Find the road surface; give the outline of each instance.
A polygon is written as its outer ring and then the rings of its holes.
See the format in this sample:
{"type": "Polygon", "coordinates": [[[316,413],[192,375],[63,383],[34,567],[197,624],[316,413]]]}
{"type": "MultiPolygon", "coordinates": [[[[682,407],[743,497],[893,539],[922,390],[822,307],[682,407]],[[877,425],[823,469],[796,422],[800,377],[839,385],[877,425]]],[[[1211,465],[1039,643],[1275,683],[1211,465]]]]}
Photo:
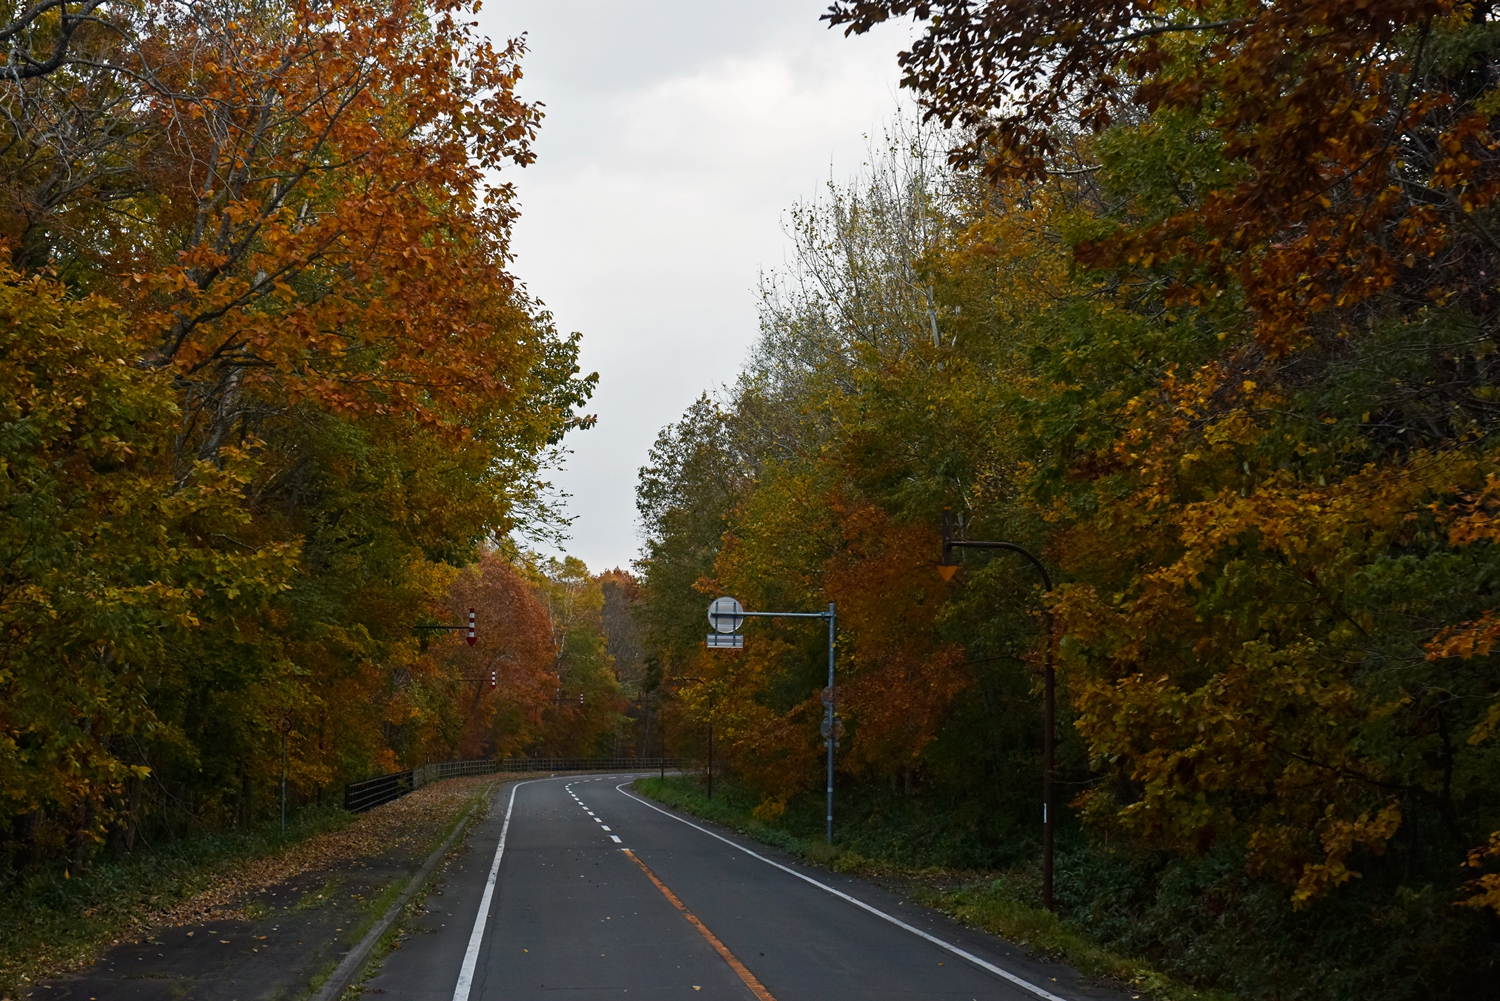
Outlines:
{"type": "Polygon", "coordinates": [[[808,866],[720,828],[669,811],[629,790],[631,775],[548,778],[503,787],[486,821],[470,835],[467,849],[428,898],[428,911],[365,987],[382,1001],[519,1001],[523,999],[713,999],[717,1001],[856,1001],[860,999],[1064,1001],[1125,996],[1091,984],[1064,967],[1033,961],[1002,941],[968,930],[883,888],[808,866]]]}

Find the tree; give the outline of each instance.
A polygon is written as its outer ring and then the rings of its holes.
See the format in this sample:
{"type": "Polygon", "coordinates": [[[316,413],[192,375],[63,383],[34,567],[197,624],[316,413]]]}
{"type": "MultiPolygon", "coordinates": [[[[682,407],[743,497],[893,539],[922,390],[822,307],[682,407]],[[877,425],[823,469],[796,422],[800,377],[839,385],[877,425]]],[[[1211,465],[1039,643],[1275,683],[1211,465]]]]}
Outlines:
{"type": "Polygon", "coordinates": [[[12,5],[0,14],[0,42],[8,43],[4,63],[0,65],[0,76],[16,81],[32,79],[54,73],[67,62],[74,37],[80,27],[97,19],[97,13],[107,0],[82,0],[71,9],[67,0],[41,0],[18,10],[12,5]]]}
{"type": "Polygon", "coordinates": [[[1486,10],[1443,3],[1363,4],[1296,0],[1241,9],[1100,5],[839,3],[829,19],[859,32],[885,17],[913,12],[929,28],[902,60],[930,115],[974,129],[954,161],[981,165],[993,180],[1093,174],[1106,201],[1096,218],[1069,226],[1075,260],[1136,317],[1111,323],[1094,307],[1044,355],[1043,372],[1061,392],[1038,401],[1053,456],[1055,478],[1039,498],[1059,505],[1059,550],[1077,579],[1058,605],[1075,673],[1080,729],[1120,781],[1110,801],[1151,836],[1186,848],[1246,836],[1252,863],[1286,876],[1303,904],[1354,877],[1351,856],[1378,856],[1400,829],[1426,841],[1418,811],[1431,811],[1451,855],[1495,809],[1485,781],[1466,784],[1464,734],[1487,739],[1476,707],[1495,697],[1483,666],[1461,662],[1482,654],[1490,556],[1461,525],[1496,461],[1489,394],[1494,298],[1483,277],[1493,267],[1494,162],[1488,76],[1495,60],[1486,10]]]}
{"type": "MultiPolygon", "coordinates": [[[[172,440],[177,418],[166,376],[129,363],[131,340],[114,305],[97,297],[74,301],[56,281],[0,270],[1,398],[4,402],[0,494],[0,536],[5,570],[0,582],[0,618],[5,640],[0,662],[0,820],[21,820],[33,843],[64,843],[78,862],[125,811],[126,788],[153,775],[150,746],[196,754],[162,690],[191,690],[205,669],[177,662],[170,652],[214,619],[254,632],[295,575],[299,553],[294,543],[242,548],[222,547],[216,539],[251,523],[242,487],[256,475],[254,457],[235,448],[218,465],[197,462],[184,474],[173,469],[172,440]]],[[[244,668],[273,684],[277,671],[252,659],[244,668]]],[[[253,721],[264,700],[254,698],[238,710],[253,721]]],[[[132,841],[139,817],[129,817],[124,834],[132,841]]]]}
{"type": "Polygon", "coordinates": [[[540,740],[544,755],[583,757],[616,752],[621,729],[628,721],[623,715],[626,701],[604,631],[601,614],[605,600],[601,584],[576,557],[566,557],[561,561],[536,562],[531,568],[532,585],[547,614],[553,637],[555,691],[552,704],[544,713],[545,724],[540,740]]]}
{"type": "MultiPolygon", "coordinates": [[[[0,242],[6,251],[7,405],[14,416],[6,532],[16,550],[9,705],[0,743],[0,769],[7,777],[6,848],[15,859],[57,857],[59,836],[83,847],[113,837],[129,850],[138,833],[250,821],[270,803],[283,720],[288,720],[293,801],[436,751],[516,750],[535,737],[541,714],[534,678],[512,677],[505,706],[469,705],[472,687],[425,680],[460,667],[424,656],[412,629],[444,608],[457,586],[510,594],[515,582],[481,556],[514,529],[547,517],[543,468],[565,434],[592,422],[577,412],[594,385],[577,371],[578,335],[562,336],[507,272],[513,192],[494,172],[526,165],[541,112],[518,97],[520,41],[498,48],[476,35],[464,4],[152,3],[77,27],[52,72],[0,77],[0,105],[10,135],[0,149],[0,242]],[[453,570],[477,562],[478,584],[453,570]],[[47,592],[50,612],[27,596],[47,592]]],[[[63,8],[41,6],[13,16],[33,20],[7,57],[23,59],[62,25],[63,8]]],[[[521,628],[537,607],[513,602],[521,628]]]]}

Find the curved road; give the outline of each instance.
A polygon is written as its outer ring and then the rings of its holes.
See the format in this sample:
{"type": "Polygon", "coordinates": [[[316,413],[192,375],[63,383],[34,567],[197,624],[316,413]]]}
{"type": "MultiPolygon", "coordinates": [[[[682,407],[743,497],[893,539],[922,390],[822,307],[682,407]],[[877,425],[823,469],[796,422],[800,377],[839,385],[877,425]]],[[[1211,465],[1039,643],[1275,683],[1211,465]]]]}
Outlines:
{"type": "Polygon", "coordinates": [[[851,1001],[881,998],[1030,1001],[1077,1001],[1121,995],[1088,983],[1065,967],[1036,962],[999,940],[964,929],[942,916],[871,884],[807,866],[729,832],[664,809],[629,790],[630,775],[547,778],[502,787],[487,819],[471,834],[466,853],[448,867],[443,884],[428,896],[428,912],[366,986],[367,993],[389,998],[453,1001],[621,997],[731,1001],[851,1001]]]}

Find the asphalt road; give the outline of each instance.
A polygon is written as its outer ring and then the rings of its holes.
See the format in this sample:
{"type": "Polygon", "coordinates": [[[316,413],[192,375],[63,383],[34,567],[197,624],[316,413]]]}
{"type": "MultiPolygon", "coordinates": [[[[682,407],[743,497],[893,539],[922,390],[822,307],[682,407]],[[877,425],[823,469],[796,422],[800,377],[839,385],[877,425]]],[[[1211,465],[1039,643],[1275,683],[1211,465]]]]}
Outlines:
{"type": "Polygon", "coordinates": [[[836,1001],[891,998],[955,1001],[1070,1001],[1125,996],[1090,984],[1063,966],[1033,961],[998,939],[972,932],[881,887],[804,865],[722,829],[668,811],[628,790],[630,776],[550,778],[508,786],[428,900],[428,912],[367,985],[367,993],[386,998],[456,1001],[599,998],[610,994],[645,999],[715,999],[719,1001],[836,1001]]]}

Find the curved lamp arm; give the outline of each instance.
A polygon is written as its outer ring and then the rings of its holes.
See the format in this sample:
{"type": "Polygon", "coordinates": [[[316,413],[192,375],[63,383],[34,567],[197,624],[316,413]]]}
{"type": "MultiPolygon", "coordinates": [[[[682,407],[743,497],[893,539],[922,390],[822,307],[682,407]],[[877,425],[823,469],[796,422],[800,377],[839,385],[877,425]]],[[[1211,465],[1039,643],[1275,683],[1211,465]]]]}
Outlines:
{"type": "Polygon", "coordinates": [[[998,541],[979,541],[957,540],[952,537],[953,521],[951,509],[945,507],[943,517],[943,540],[942,561],[938,568],[944,579],[951,579],[956,566],[952,561],[952,550],[959,548],[1006,550],[1022,555],[1032,564],[1042,577],[1046,591],[1050,592],[1053,588],[1050,575],[1041,560],[1026,548],[1013,543],[998,541]]]}

